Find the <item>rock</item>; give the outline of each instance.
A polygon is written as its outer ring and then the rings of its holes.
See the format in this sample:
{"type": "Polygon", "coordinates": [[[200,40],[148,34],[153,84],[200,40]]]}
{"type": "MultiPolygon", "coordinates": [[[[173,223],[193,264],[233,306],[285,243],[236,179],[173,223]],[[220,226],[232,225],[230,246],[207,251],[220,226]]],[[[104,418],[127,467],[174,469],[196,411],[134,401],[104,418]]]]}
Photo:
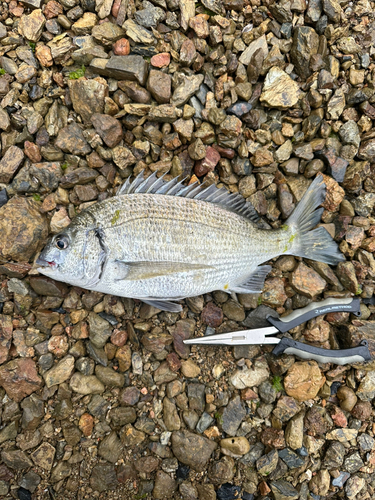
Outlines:
{"type": "Polygon", "coordinates": [[[20,470],[26,469],[33,466],[31,461],[28,457],[23,451],[17,450],[4,450],[1,454],[1,458],[4,463],[9,467],[13,469],[20,470]]]}
{"type": "Polygon", "coordinates": [[[116,432],[113,431],[103,439],[100,444],[98,450],[98,454],[105,460],[109,462],[114,463],[118,460],[123,450],[122,444],[117,435],[116,432]]]}
{"type": "Polygon", "coordinates": [[[90,123],[91,116],[95,113],[103,113],[104,107],[105,97],[108,96],[108,87],[102,80],[96,79],[92,79],[88,80],[82,78],[75,80],[69,80],[68,82],[71,100],[72,100],[74,110],[83,117],[84,122],[90,123]]]}
{"type": "Polygon", "coordinates": [[[175,456],[180,462],[187,465],[197,471],[203,469],[206,465],[212,453],[217,447],[216,443],[207,439],[202,436],[197,435],[185,430],[181,431],[176,431],[172,433],[172,449],[175,456]]]}
{"type": "Polygon", "coordinates": [[[74,371],[74,367],[75,361],[73,356],[68,355],[62,359],[49,370],[42,375],[48,388],[55,385],[59,385],[68,380],[74,371]]]}
{"type": "Polygon", "coordinates": [[[315,398],[325,381],[325,377],[321,373],[317,363],[314,361],[304,361],[300,362],[297,362],[289,369],[284,381],[285,392],[299,401],[304,401],[315,398]]]}
{"type": "Polygon", "coordinates": [[[234,397],[224,409],[221,415],[221,426],[224,432],[231,436],[235,436],[240,425],[242,421],[246,415],[243,405],[239,396],[234,397]]]}
{"type": "Polygon", "coordinates": [[[3,258],[18,261],[27,261],[34,256],[37,249],[42,241],[46,239],[48,232],[48,228],[46,220],[39,212],[39,205],[33,200],[29,198],[20,198],[14,197],[5,205],[0,208],[0,253],[3,258]]]}
{"type": "Polygon", "coordinates": [[[367,160],[371,162],[375,162],[375,139],[373,139],[366,142],[362,143],[358,153],[358,157],[363,160],[367,160]]]}
{"type": "Polygon", "coordinates": [[[176,87],[173,93],[171,100],[171,104],[176,106],[180,106],[186,103],[199,89],[204,79],[203,75],[197,74],[199,75],[182,76],[182,83],[176,87]]]}
{"type": "Polygon", "coordinates": [[[99,394],[103,393],[105,388],[101,381],[97,377],[93,375],[89,376],[81,375],[83,374],[77,372],[73,374],[70,380],[70,385],[71,389],[79,394],[87,395],[88,394],[99,394]]]}
{"type": "Polygon", "coordinates": [[[5,315],[0,315],[0,365],[4,363],[8,359],[8,355],[12,340],[13,327],[12,320],[11,316],[5,315]]]}
{"type": "Polygon", "coordinates": [[[269,375],[268,366],[262,363],[255,363],[254,367],[249,369],[239,370],[235,372],[229,380],[236,389],[243,389],[247,387],[254,387],[258,386],[268,378],[269,375]]]}
{"type": "Polygon", "coordinates": [[[202,312],[201,317],[202,322],[213,328],[219,327],[223,320],[223,311],[212,302],[209,302],[205,307],[202,312]]]}
{"type": "Polygon", "coordinates": [[[298,101],[300,92],[298,84],[291,79],[284,71],[277,67],[273,67],[269,71],[266,76],[260,99],[260,101],[265,103],[268,106],[283,109],[287,109],[294,106],[298,101]]]}
{"type": "Polygon", "coordinates": [[[31,457],[36,466],[40,467],[48,471],[52,469],[53,464],[56,450],[52,445],[47,442],[45,442],[34,451],[31,455],[31,457]]]}
{"type": "Polygon", "coordinates": [[[118,482],[115,470],[113,465],[102,464],[98,464],[93,467],[90,479],[90,485],[95,491],[102,492],[109,490],[114,490],[118,486],[118,482]]]}
{"type": "Polygon", "coordinates": [[[375,396],[375,371],[369,371],[361,382],[356,392],[356,395],[363,401],[371,401],[375,396]]]}
{"type": "Polygon", "coordinates": [[[71,154],[80,155],[84,155],[90,153],[91,149],[84,137],[81,129],[74,121],[72,124],[67,126],[60,130],[60,131],[55,142],[55,145],[64,151],[71,154]]]}
{"type": "Polygon", "coordinates": [[[300,411],[300,413],[292,417],[288,423],[285,432],[285,438],[287,446],[293,450],[297,450],[301,448],[303,444],[304,428],[304,413],[300,411]]]}
{"type": "Polygon", "coordinates": [[[329,118],[333,120],[338,120],[344,110],[346,104],[344,91],[341,89],[337,89],[331,98],[328,104],[327,109],[327,113],[329,118]]]}
{"type": "Polygon", "coordinates": [[[171,400],[166,397],[163,401],[163,419],[166,427],[168,431],[177,431],[180,429],[181,423],[176,407],[172,400],[171,400]]]}
{"type": "Polygon", "coordinates": [[[103,114],[94,113],[91,117],[91,121],[95,129],[99,135],[103,140],[108,147],[113,148],[121,141],[123,137],[123,133],[122,128],[120,122],[111,116],[103,114]]]}
{"type": "Polygon", "coordinates": [[[168,67],[170,63],[171,58],[169,53],[165,52],[166,53],[161,53],[157,54],[152,57],[150,62],[153,67],[159,68],[168,67]]]}
{"type": "Polygon", "coordinates": [[[171,96],[171,78],[168,74],[152,69],[149,73],[147,87],[151,94],[154,98],[159,104],[164,104],[169,103],[171,96]]]}
{"type": "Polygon", "coordinates": [[[297,490],[288,482],[284,480],[277,480],[279,481],[274,481],[270,483],[271,490],[276,500],[296,500],[299,498],[299,494],[297,490]]]}
{"type": "Polygon", "coordinates": [[[24,158],[24,154],[22,150],[16,146],[11,146],[5,153],[0,162],[0,182],[8,184],[17,172],[24,158]]]}
{"type": "Polygon", "coordinates": [[[336,440],[340,442],[341,443],[346,443],[353,439],[357,438],[358,431],[354,429],[350,429],[345,428],[341,429],[335,429],[327,434],[326,437],[329,440],[336,440]]]}
{"type": "Polygon", "coordinates": [[[271,450],[270,452],[263,456],[259,458],[256,462],[256,467],[259,473],[263,476],[267,476],[271,474],[276,468],[278,463],[279,457],[277,450],[271,450]]]}
{"type": "Polygon", "coordinates": [[[19,34],[28,40],[32,42],[37,42],[41,36],[46,19],[40,9],[37,9],[31,12],[31,14],[22,16],[19,22],[18,26],[18,30],[19,34]]]}
{"type": "Polygon", "coordinates": [[[337,271],[336,272],[338,277],[340,281],[344,286],[355,294],[357,294],[360,290],[356,275],[354,265],[350,262],[340,262],[337,267],[337,271]]]}
{"type": "Polygon", "coordinates": [[[293,272],[292,277],[291,283],[294,289],[299,293],[310,298],[314,298],[324,290],[326,286],[326,282],[318,273],[301,262],[293,272]]]}
{"type": "Polygon", "coordinates": [[[201,370],[198,365],[197,365],[190,359],[187,360],[182,362],[181,371],[184,376],[188,378],[194,378],[198,377],[201,372],[201,370]]]}
{"type": "Polygon", "coordinates": [[[177,485],[176,481],[169,476],[169,475],[162,471],[158,471],[156,474],[154,488],[152,492],[154,499],[162,499],[175,497],[174,496],[177,489],[177,485]]]}
{"type": "Polygon", "coordinates": [[[220,445],[224,454],[228,452],[233,456],[242,456],[249,452],[250,448],[250,444],[248,440],[244,437],[231,437],[233,438],[228,438],[220,440],[220,445]]]}
{"type": "Polygon", "coordinates": [[[330,484],[330,475],[328,471],[323,469],[323,470],[318,471],[316,475],[309,481],[309,488],[311,492],[318,496],[326,496],[328,492],[330,484]]]}
{"type": "Polygon", "coordinates": [[[313,28],[305,26],[299,26],[294,30],[293,37],[293,43],[290,54],[297,73],[302,78],[307,78],[311,75],[310,62],[311,56],[318,53],[319,37],[313,28]]]}
{"type": "Polygon", "coordinates": [[[357,476],[354,476],[349,478],[345,484],[344,490],[348,500],[354,500],[358,498],[358,494],[365,488],[366,484],[365,478],[357,476]]]}
{"type": "Polygon", "coordinates": [[[0,366],[0,386],[4,388],[9,398],[19,402],[27,396],[38,390],[41,386],[42,380],[38,375],[35,362],[29,358],[23,358],[10,361],[4,365],[0,366]]]}
{"type": "Polygon", "coordinates": [[[100,381],[105,385],[109,387],[117,387],[122,388],[125,382],[125,378],[123,374],[117,372],[111,368],[97,365],[95,370],[95,374],[100,381]]]}
{"type": "Polygon", "coordinates": [[[194,170],[195,174],[199,177],[203,176],[210,172],[214,170],[220,159],[220,155],[213,147],[209,146],[205,151],[205,155],[204,159],[200,160],[201,161],[196,162],[194,170]]]}
{"type": "Polygon", "coordinates": [[[142,86],[146,85],[147,73],[147,62],[141,56],[135,55],[129,55],[125,56],[112,56],[106,63],[104,73],[113,78],[138,82],[142,86]]]}
{"type": "Polygon", "coordinates": [[[267,58],[268,52],[268,47],[265,34],[254,41],[250,43],[250,44],[241,55],[239,59],[240,63],[246,66],[250,63],[251,59],[257,50],[261,49],[263,59],[267,58]]]}

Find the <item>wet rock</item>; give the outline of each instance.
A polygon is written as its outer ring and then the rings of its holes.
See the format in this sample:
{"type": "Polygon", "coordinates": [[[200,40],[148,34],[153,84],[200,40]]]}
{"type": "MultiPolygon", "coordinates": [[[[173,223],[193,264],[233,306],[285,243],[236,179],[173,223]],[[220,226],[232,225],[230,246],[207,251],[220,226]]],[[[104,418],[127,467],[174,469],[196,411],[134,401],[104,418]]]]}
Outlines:
{"type": "Polygon", "coordinates": [[[89,376],[82,375],[82,374],[77,372],[73,374],[70,380],[70,386],[72,390],[80,394],[86,395],[87,394],[100,394],[104,392],[104,386],[98,378],[93,375],[89,376]]]}
{"type": "Polygon", "coordinates": [[[158,471],[156,474],[154,488],[152,493],[154,498],[157,499],[171,498],[174,497],[177,488],[177,484],[175,480],[170,477],[170,475],[162,471],[158,471]]]}
{"type": "Polygon", "coordinates": [[[298,491],[288,482],[284,480],[279,480],[270,483],[271,490],[276,500],[297,500],[299,496],[298,491]]]}
{"type": "Polygon", "coordinates": [[[0,182],[9,183],[13,177],[17,172],[24,158],[24,153],[19,147],[15,146],[11,146],[6,152],[2,158],[0,162],[0,182]]]}
{"type": "Polygon", "coordinates": [[[221,426],[223,430],[227,434],[231,436],[235,436],[240,425],[242,421],[246,416],[246,412],[239,396],[234,397],[225,408],[221,415],[221,426]]]}
{"type": "Polygon", "coordinates": [[[91,149],[84,137],[81,129],[75,122],[70,125],[61,129],[54,144],[65,152],[77,155],[84,155],[90,153],[91,149]]]}
{"type": "Polygon", "coordinates": [[[177,431],[172,433],[172,449],[174,454],[179,461],[198,471],[205,467],[212,453],[217,447],[216,443],[205,438],[187,431],[177,431]]]}
{"type": "Polygon", "coordinates": [[[150,70],[148,80],[147,87],[151,94],[154,98],[159,104],[164,104],[169,103],[171,96],[171,76],[160,71],[150,70]]]}
{"type": "Polygon", "coordinates": [[[297,362],[289,369],[284,381],[285,390],[289,396],[293,397],[299,401],[304,401],[315,398],[325,381],[325,377],[321,373],[317,363],[314,361],[304,361],[302,362],[297,362]]]}
{"type": "Polygon", "coordinates": [[[174,91],[171,100],[171,104],[176,106],[180,106],[184,104],[198,91],[200,87],[203,82],[204,76],[197,74],[199,75],[182,76],[182,82],[174,91]]]}
{"type": "Polygon", "coordinates": [[[31,14],[22,16],[19,22],[18,27],[18,31],[23,37],[32,42],[37,42],[41,36],[46,19],[40,9],[37,9],[31,12],[31,14]]]}
{"type": "Polygon", "coordinates": [[[291,79],[284,71],[277,67],[273,67],[269,71],[266,76],[260,99],[260,101],[266,104],[267,106],[276,108],[285,109],[289,108],[295,105],[298,101],[300,92],[298,84],[291,79]]]}
{"type": "Polygon", "coordinates": [[[303,78],[307,78],[311,75],[310,64],[311,55],[317,54],[319,43],[319,37],[313,28],[305,26],[301,26],[294,29],[293,40],[293,44],[291,50],[291,59],[299,76],[303,78]]]}
{"type": "Polygon", "coordinates": [[[37,448],[31,455],[33,462],[38,466],[48,471],[50,471],[52,468],[56,450],[52,445],[46,442],[37,448]]]}
{"type": "Polygon", "coordinates": [[[33,465],[31,461],[28,457],[23,451],[17,450],[4,450],[1,454],[1,459],[6,465],[12,469],[21,470],[29,468],[33,465]]]}

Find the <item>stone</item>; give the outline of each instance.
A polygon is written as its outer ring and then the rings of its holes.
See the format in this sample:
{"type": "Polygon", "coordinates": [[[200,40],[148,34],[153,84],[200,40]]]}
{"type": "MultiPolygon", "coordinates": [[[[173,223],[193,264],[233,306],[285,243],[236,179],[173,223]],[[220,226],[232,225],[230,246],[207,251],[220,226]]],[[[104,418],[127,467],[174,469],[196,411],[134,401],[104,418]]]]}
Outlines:
{"type": "Polygon", "coordinates": [[[288,482],[284,480],[278,480],[270,483],[270,486],[275,499],[276,500],[297,500],[299,497],[299,492],[288,482]]]}
{"type": "Polygon", "coordinates": [[[23,15],[20,20],[18,26],[18,30],[19,34],[28,40],[32,42],[37,42],[41,36],[46,20],[41,10],[42,9],[36,9],[28,15],[23,15]]]}
{"type": "Polygon", "coordinates": [[[163,420],[168,431],[177,431],[180,429],[181,423],[175,404],[169,398],[165,397],[163,401],[163,420]]]}
{"type": "Polygon", "coordinates": [[[96,79],[92,79],[88,80],[82,78],[68,81],[69,90],[74,110],[81,115],[85,123],[90,123],[91,116],[95,113],[103,113],[104,107],[105,97],[108,96],[108,87],[102,80],[96,79]]]}
{"type": "Polygon", "coordinates": [[[185,76],[183,75],[181,76],[182,80],[181,84],[176,87],[174,91],[171,99],[171,103],[175,106],[180,106],[188,102],[191,97],[198,91],[204,79],[203,75],[197,74],[198,75],[185,76]]]}
{"type": "Polygon", "coordinates": [[[81,129],[77,123],[74,122],[59,131],[55,144],[59,148],[68,153],[76,155],[85,155],[91,152],[91,148],[85,139],[83,133],[81,129]]]}
{"type": "Polygon", "coordinates": [[[346,497],[350,500],[354,500],[358,498],[358,494],[364,489],[366,485],[366,481],[365,478],[357,476],[352,476],[346,481],[344,489],[345,491],[346,497]]]}
{"type": "Polygon", "coordinates": [[[368,371],[366,375],[362,381],[361,382],[356,392],[356,394],[361,401],[371,401],[375,396],[375,371],[368,371]]]}
{"type": "Polygon", "coordinates": [[[292,277],[291,283],[294,289],[299,293],[310,298],[314,298],[324,290],[327,284],[326,282],[318,273],[301,262],[293,272],[292,277]]]}
{"type": "Polygon", "coordinates": [[[234,397],[224,409],[221,415],[221,427],[225,433],[231,436],[235,436],[240,425],[242,421],[246,416],[246,412],[239,396],[234,397]]]}
{"type": "Polygon", "coordinates": [[[151,58],[150,62],[152,66],[160,69],[166,67],[168,67],[170,63],[171,57],[169,53],[165,52],[166,53],[160,53],[155,55],[151,58]]]}
{"type": "Polygon", "coordinates": [[[158,500],[168,498],[173,498],[177,489],[177,484],[176,480],[170,477],[170,475],[162,471],[157,471],[155,479],[154,488],[152,492],[154,498],[158,500]]]}
{"type": "Polygon", "coordinates": [[[87,376],[83,375],[77,372],[73,374],[70,380],[70,384],[71,389],[79,394],[87,395],[88,394],[100,394],[104,392],[105,388],[103,384],[97,377],[93,375],[87,376]]]}
{"type": "Polygon", "coordinates": [[[286,427],[285,432],[285,439],[287,446],[293,450],[297,450],[301,448],[303,444],[304,428],[304,414],[305,413],[301,412],[291,418],[286,427]]]}
{"type": "Polygon", "coordinates": [[[117,387],[122,388],[125,383],[125,378],[123,374],[117,372],[111,368],[97,365],[95,369],[95,374],[100,381],[105,385],[109,387],[117,387]]]}
{"type": "Polygon", "coordinates": [[[160,104],[164,104],[169,103],[171,96],[171,76],[161,71],[150,69],[147,87],[154,99],[160,104]]]}
{"type": "Polygon", "coordinates": [[[126,56],[112,56],[106,64],[105,71],[108,75],[114,78],[138,82],[141,86],[145,86],[147,77],[147,62],[141,56],[135,55],[128,55],[126,56]]]}
{"type": "Polygon", "coordinates": [[[12,340],[13,326],[12,321],[12,317],[7,315],[0,315],[0,365],[4,363],[8,359],[8,355],[12,340]]]}
{"type": "Polygon", "coordinates": [[[197,177],[201,177],[214,170],[220,159],[220,155],[213,147],[209,146],[205,151],[205,158],[195,163],[194,171],[197,177]]]}
{"type": "Polygon", "coordinates": [[[5,153],[0,162],[0,181],[7,184],[11,181],[13,177],[17,172],[24,158],[24,154],[22,150],[16,146],[11,146],[5,153]]]}
{"type": "Polygon", "coordinates": [[[120,456],[123,450],[123,447],[120,440],[115,432],[113,431],[103,439],[100,443],[98,449],[98,455],[102,457],[105,460],[112,463],[116,463],[120,456]]]}
{"type": "Polygon", "coordinates": [[[6,465],[12,469],[21,470],[29,468],[33,465],[31,461],[28,457],[23,451],[17,450],[5,450],[1,452],[1,459],[6,465]]]}
{"type": "Polygon", "coordinates": [[[123,133],[121,125],[119,121],[111,116],[103,114],[94,113],[91,117],[91,122],[99,135],[103,140],[108,147],[113,148],[121,141],[123,137],[123,133]]]}
{"type": "Polygon", "coordinates": [[[179,461],[197,471],[202,470],[206,465],[212,453],[217,447],[216,443],[202,436],[194,434],[186,430],[181,431],[176,431],[172,433],[171,442],[172,440],[172,449],[175,456],[179,461]]]}
{"type": "Polygon", "coordinates": [[[0,386],[4,388],[9,398],[13,399],[14,401],[19,402],[23,399],[39,389],[42,383],[42,379],[38,375],[35,362],[30,358],[18,358],[0,366],[0,386]]]}
{"type": "Polygon", "coordinates": [[[90,478],[90,486],[96,491],[100,492],[104,492],[108,490],[114,490],[118,486],[118,482],[114,466],[105,464],[98,464],[93,467],[92,472],[90,478]]]}
{"type": "Polygon", "coordinates": [[[269,371],[267,365],[259,363],[255,363],[254,367],[247,369],[237,371],[231,376],[230,381],[236,389],[243,389],[247,387],[254,387],[258,386],[263,382],[269,377],[269,371]]]}
{"type": "Polygon", "coordinates": [[[48,227],[46,219],[40,213],[38,203],[29,198],[20,198],[14,197],[6,204],[0,208],[0,255],[7,260],[9,259],[24,262],[32,258],[40,244],[40,242],[46,239],[48,232],[48,227]]]}
{"type": "Polygon", "coordinates": [[[294,64],[296,72],[300,77],[305,79],[309,77],[311,73],[310,64],[311,55],[317,54],[319,45],[319,37],[313,28],[306,26],[299,26],[294,29],[293,38],[293,42],[290,54],[293,65],[294,64]]]}
{"type": "Polygon", "coordinates": [[[360,147],[358,154],[358,157],[363,160],[368,160],[366,161],[374,162],[375,160],[375,139],[373,139],[366,142],[363,142],[360,147]]]}
{"type": "Polygon", "coordinates": [[[284,386],[286,393],[299,401],[304,401],[315,398],[325,381],[325,377],[321,373],[316,361],[303,361],[301,362],[297,362],[289,369],[284,381],[284,386]]]}
{"type": "Polygon", "coordinates": [[[300,92],[298,84],[291,79],[289,75],[279,68],[274,67],[269,70],[266,76],[260,99],[260,101],[266,104],[267,106],[282,109],[287,109],[294,106],[297,102],[299,98],[300,92]]]}
{"type": "Polygon", "coordinates": [[[328,118],[334,120],[338,120],[344,110],[346,104],[344,91],[341,89],[337,89],[333,95],[328,103],[327,110],[327,114],[328,118]]]}
{"type": "Polygon", "coordinates": [[[69,379],[73,372],[74,368],[75,361],[73,356],[68,355],[56,364],[49,370],[42,375],[48,388],[62,383],[69,379]]]}
{"type": "Polygon", "coordinates": [[[250,448],[250,444],[248,440],[244,437],[233,437],[229,438],[223,439],[219,442],[223,453],[228,453],[232,456],[242,456],[249,452],[250,448]]]}
{"type": "Polygon", "coordinates": [[[201,372],[201,370],[199,366],[194,363],[191,359],[182,362],[181,369],[182,374],[186,377],[189,378],[194,378],[198,377],[201,372]]]}
{"type": "Polygon", "coordinates": [[[246,66],[250,63],[251,59],[257,50],[258,51],[260,48],[264,59],[268,56],[268,46],[265,34],[254,41],[250,43],[250,44],[241,55],[239,59],[240,63],[246,66]]]}
{"type": "Polygon", "coordinates": [[[31,455],[31,457],[36,466],[40,467],[48,471],[51,471],[53,464],[56,450],[49,442],[45,442],[36,449],[31,455]]]}

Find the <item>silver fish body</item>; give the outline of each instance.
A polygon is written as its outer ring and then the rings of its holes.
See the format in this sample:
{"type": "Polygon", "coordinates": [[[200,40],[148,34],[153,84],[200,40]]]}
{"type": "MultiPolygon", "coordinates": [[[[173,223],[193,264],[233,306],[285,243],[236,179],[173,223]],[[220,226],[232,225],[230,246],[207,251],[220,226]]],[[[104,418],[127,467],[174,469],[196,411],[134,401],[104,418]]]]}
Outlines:
{"type": "MultiPolygon", "coordinates": [[[[41,254],[38,262],[45,265],[38,271],[58,280],[85,288],[119,296],[138,298],[168,310],[178,310],[179,306],[168,301],[204,294],[214,290],[235,291],[245,293],[260,291],[270,267],[258,265],[282,254],[305,255],[303,240],[311,227],[299,229],[299,220],[292,219],[282,230],[261,230],[246,214],[246,209],[238,197],[211,188],[212,196],[206,196],[200,187],[196,198],[183,196],[184,187],[175,188],[170,195],[165,185],[159,181],[153,189],[151,179],[138,184],[138,191],[129,184],[125,193],[91,206],[80,214],[62,234],[54,237],[41,254]],[[237,205],[243,208],[239,212],[233,211],[237,205]],[[56,248],[65,244],[66,248],[56,248]]],[[[342,259],[335,245],[326,231],[321,229],[315,238],[323,241],[315,253],[324,261],[322,250],[327,254],[326,262],[334,263],[342,259]]],[[[309,201],[308,214],[315,226],[321,212],[315,208],[322,200],[324,184],[316,181],[306,196],[314,199],[309,201]]],[[[315,259],[313,250],[309,258],[315,259]]]]}

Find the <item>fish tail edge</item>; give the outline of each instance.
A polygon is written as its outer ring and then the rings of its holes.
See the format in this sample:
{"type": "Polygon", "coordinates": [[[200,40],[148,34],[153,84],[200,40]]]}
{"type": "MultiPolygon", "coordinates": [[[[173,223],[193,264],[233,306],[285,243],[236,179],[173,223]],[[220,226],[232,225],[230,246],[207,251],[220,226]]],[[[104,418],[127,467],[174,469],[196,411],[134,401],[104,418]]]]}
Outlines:
{"type": "Polygon", "coordinates": [[[287,253],[293,255],[333,265],[346,260],[342,253],[340,252],[337,244],[325,228],[321,227],[315,228],[321,218],[324,208],[317,208],[324,202],[326,194],[326,186],[321,175],[318,175],[308,189],[292,214],[286,222],[287,226],[293,229],[294,234],[291,248],[287,253]]]}

